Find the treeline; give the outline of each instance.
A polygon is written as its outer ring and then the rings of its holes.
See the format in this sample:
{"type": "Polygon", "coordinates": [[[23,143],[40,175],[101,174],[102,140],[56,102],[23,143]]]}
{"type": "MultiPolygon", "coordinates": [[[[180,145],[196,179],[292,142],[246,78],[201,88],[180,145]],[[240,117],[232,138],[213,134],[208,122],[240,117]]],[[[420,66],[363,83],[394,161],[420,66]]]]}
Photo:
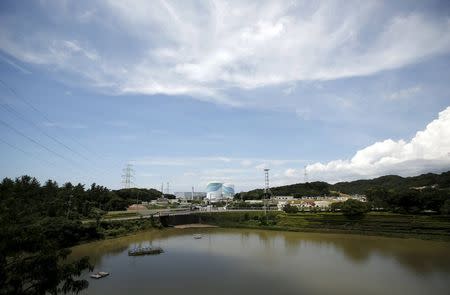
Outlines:
{"type": "MultiPolygon", "coordinates": [[[[299,198],[305,196],[322,196],[330,194],[330,185],[325,182],[309,182],[307,183],[302,183],[276,187],[271,188],[271,194],[279,196],[293,196],[299,198]]],[[[243,192],[235,194],[235,199],[245,200],[258,199],[262,199],[264,195],[264,189],[256,189],[247,192],[243,192]]]]}
{"type": "Polygon", "coordinates": [[[359,180],[348,182],[340,182],[330,186],[330,190],[343,192],[349,194],[364,194],[370,189],[380,189],[400,191],[404,191],[412,188],[433,187],[441,189],[450,188],[450,171],[439,174],[429,173],[411,177],[404,177],[393,175],[389,175],[367,180],[359,180]]]}
{"type": "Polygon", "coordinates": [[[69,252],[67,248],[82,242],[158,226],[153,219],[131,221],[119,223],[109,222],[101,222],[102,215],[108,210],[122,210],[137,200],[151,200],[160,197],[161,193],[155,190],[136,189],[112,191],[105,187],[93,184],[87,189],[81,184],[74,185],[69,183],[60,186],[55,182],[50,180],[41,185],[36,179],[28,176],[24,176],[14,179],[5,178],[0,184],[0,294],[56,294],[62,292],[76,293],[88,285],[88,281],[75,279],[84,270],[91,267],[86,258],[70,263],[65,260],[69,252]],[[96,220],[96,222],[84,224],[80,221],[87,218],[96,220]]]}
{"type": "MultiPolygon", "coordinates": [[[[363,194],[367,196],[369,206],[371,210],[380,210],[403,213],[418,213],[426,211],[438,212],[444,214],[449,214],[450,208],[450,171],[440,174],[429,173],[413,177],[403,177],[392,175],[384,176],[369,180],[360,180],[349,182],[341,182],[333,185],[323,182],[318,182],[302,183],[271,188],[272,195],[287,195],[296,197],[334,195],[341,193],[352,194],[363,194]]],[[[247,192],[235,194],[235,199],[243,200],[254,199],[261,199],[264,195],[264,191],[260,189],[258,189],[247,192]]]]}
{"type": "Polygon", "coordinates": [[[367,198],[372,210],[381,210],[399,213],[412,213],[412,214],[429,211],[436,212],[443,214],[450,214],[450,188],[441,189],[429,187],[421,189],[390,189],[390,190],[383,188],[376,187],[367,190],[366,193],[367,198]]]}
{"type": "MultiPolygon", "coordinates": [[[[450,188],[450,171],[439,174],[429,173],[411,177],[404,177],[393,175],[389,175],[367,180],[359,180],[348,182],[341,182],[334,184],[329,184],[325,182],[308,182],[270,188],[274,195],[288,195],[296,197],[309,196],[318,196],[329,195],[338,192],[349,194],[364,194],[371,189],[380,189],[400,191],[408,190],[414,188],[418,189],[428,187],[432,187],[440,189],[450,188]]],[[[250,191],[236,194],[236,198],[249,199],[261,199],[263,195],[263,189],[256,189],[250,191]]]]}
{"type": "Polygon", "coordinates": [[[129,205],[139,201],[150,201],[161,197],[161,192],[154,189],[141,189],[135,188],[112,191],[105,187],[94,183],[87,190],[84,185],[80,184],[75,185],[69,182],[59,186],[55,181],[49,180],[42,185],[34,178],[28,176],[24,176],[13,180],[6,178],[0,183],[0,192],[2,199],[9,198],[13,199],[24,198],[27,209],[50,217],[70,215],[70,219],[87,218],[92,218],[97,214],[98,210],[107,211],[125,210],[129,205]]]}

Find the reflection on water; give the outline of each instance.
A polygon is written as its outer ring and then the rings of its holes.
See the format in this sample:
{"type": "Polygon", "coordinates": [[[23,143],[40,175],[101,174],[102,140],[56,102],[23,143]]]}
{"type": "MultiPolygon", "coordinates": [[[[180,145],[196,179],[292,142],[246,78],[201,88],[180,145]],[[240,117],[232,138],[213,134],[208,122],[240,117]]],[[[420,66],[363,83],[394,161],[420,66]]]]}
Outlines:
{"type": "Polygon", "coordinates": [[[238,229],[214,229],[204,229],[152,231],[131,236],[78,246],[73,249],[72,257],[90,256],[97,269],[112,272],[108,278],[92,281],[86,294],[142,294],[152,292],[168,294],[321,294],[329,293],[344,294],[447,294],[450,283],[450,243],[441,242],[348,235],[282,232],[238,229]],[[161,246],[166,252],[156,256],[130,257],[126,254],[128,249],[148,245],[161,246]],[[203,238],[199,240],[193,238],[193,233],[202,232],[203,238]]]}

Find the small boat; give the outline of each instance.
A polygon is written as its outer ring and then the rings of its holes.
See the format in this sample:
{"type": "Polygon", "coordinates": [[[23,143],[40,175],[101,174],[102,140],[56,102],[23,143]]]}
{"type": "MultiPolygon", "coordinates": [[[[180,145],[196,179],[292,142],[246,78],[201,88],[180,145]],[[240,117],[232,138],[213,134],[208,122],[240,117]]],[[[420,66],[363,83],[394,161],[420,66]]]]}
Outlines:
{"type": "Polygon", "coordinates": [[[150,246],[146,247],[136,248],[128,251],[128,255],[131,256],[149,255],[153,255],[162,253],[164,252],[162,248],[158,247],[155,247],[150,246]]]}
{"type": "Polygon", "coordinates": [[[107,276],[110,274],[107,272],[98,272],[89,276],[92,278],[97,279],[99,279],[107,276]]]}
{"type": "Polygon", "coordinates": [[[194,234],[193,238],[194,236],[194,239],[201,239],[202,237],[202,235],[200,234],[194,234]]]}

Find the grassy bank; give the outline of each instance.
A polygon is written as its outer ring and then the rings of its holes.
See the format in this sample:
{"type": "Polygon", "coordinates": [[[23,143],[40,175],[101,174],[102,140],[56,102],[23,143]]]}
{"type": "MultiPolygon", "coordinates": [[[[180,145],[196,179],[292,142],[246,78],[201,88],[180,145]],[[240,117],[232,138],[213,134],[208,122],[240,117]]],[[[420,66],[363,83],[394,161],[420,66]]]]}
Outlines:
{"type": "Polygon", "coordinates": [[[360,219],[350,219],[339,213],[302,213],[290,214],[275,212],[268,213],[267,218],[261,212],[224,212],[222,213],[203,213],[199,215],[203,223],[207,223],[224,227],[238,227],[293,231],[322,232],[344,233],[398,237],[450,241],[450,216],[434,215],[410,215],[386,213],[378,213],[372,212],[360,219]]]}

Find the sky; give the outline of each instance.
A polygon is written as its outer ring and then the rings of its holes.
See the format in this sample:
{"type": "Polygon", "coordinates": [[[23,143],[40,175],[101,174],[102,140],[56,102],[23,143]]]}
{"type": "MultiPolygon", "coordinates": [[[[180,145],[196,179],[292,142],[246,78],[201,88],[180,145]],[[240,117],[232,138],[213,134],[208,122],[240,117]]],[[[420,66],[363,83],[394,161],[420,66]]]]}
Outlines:
{"type": "Polygon", "coordinates": [[[238,192],[264,186],[264,168],[270,169],[271,186],[318,180],[332,182],[372,178],[388,174],[407,176],[450,170],[450,3],[446,1],[115,1],[9,1],[0,1],[0,177],[34,176],[42,182],[51,178],[62,184],[67,181],[89,185],[94,182],[115,189],[122,187],[122,169],[130,163],[134,170],[134,186],[157,189],[169,182],[169,191],[204,191],[208,181],[232,182],[238,192]]]}

